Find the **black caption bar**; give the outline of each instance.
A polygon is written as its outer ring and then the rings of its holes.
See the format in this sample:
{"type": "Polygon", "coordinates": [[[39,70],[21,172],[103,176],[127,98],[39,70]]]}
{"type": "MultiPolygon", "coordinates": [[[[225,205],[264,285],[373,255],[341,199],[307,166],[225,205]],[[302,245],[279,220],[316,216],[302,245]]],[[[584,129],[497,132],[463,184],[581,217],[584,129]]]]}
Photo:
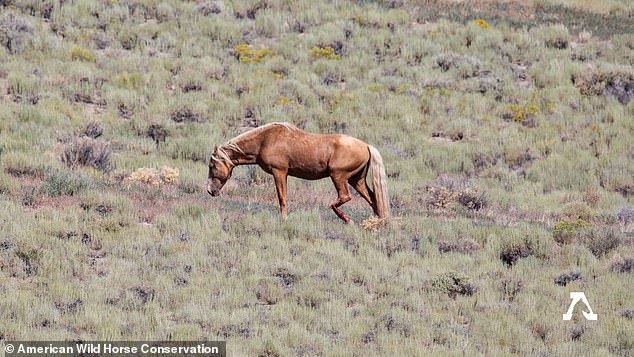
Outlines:
{"type": "Polygon", "coordinates": [[[37,357],[44,356],[160,356],[199,356],[226,357],[226,341],[83,341],[79,342],[65,341],[5,341],[0,348],[4,351],[6,357],[31,356],[37,357]]]}

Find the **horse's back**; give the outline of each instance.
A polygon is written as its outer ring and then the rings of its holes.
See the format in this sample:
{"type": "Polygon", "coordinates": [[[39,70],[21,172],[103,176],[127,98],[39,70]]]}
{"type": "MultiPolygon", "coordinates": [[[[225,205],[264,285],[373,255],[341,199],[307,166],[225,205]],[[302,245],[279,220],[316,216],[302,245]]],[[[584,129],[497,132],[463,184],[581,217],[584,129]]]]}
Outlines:
{"type": "Polygon", "coordinates": [[[365,166],[369,160],[368,145],[362,141],[351,136],[340,134],[319,134],[309,133],[295,127],[284,125],[280,125],[270,132],[268,138],[264,142],[261,152],[263,163],[262,167],[267,171],[274,168],[287,169],[292,176],[308,179],[318,179],[330,176],[333,171],[355,171],[365,166]]]}

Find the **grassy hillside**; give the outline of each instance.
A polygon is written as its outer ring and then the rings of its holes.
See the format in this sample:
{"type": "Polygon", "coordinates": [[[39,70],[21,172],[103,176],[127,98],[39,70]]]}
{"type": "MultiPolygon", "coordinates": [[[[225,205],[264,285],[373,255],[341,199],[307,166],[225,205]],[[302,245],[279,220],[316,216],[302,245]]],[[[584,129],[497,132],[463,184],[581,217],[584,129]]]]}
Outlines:
{"type": "MultiPolygon", "coordinates": [[[[30,339],[133,340],[227,339],[230,356],[369,356],[442,354],[453,355],[634,355],[634,53],[634,4],[627,0],[451,1],[447,0],[317,1],[0,0],[0,340],[30,339]],[[395,222],[375,232],[344,224],[326,207],[337,197],[330,181],[289,180],[289,220],[280,221],[272,178],[255,167],[238,167],[219,199],[206,194],[207,157],[212,147],[250,128],[273,121],[288,121],[311,132],[351,134],[379,148],[386,163],[395,222]],[[562,321],[572,291],[584,291],[599,321],[585,321],[578,307],[572,321],[562,321]]],[[[371,210],[358,196],[341,208],[358,223],[370,216],[371,210]]]]}

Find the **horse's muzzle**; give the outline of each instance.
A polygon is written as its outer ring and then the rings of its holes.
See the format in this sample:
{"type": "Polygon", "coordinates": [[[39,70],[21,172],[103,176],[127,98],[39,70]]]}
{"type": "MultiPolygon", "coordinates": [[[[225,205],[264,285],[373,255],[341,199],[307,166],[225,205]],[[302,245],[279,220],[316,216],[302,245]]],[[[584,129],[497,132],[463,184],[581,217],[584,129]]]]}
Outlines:
{"type": "Polygon", "coordinates": [[[207,192],[213,197],[219,196],[219,191],[218,189],[213,186],[215,185],[208,184],[207,188],[207,192]]]}

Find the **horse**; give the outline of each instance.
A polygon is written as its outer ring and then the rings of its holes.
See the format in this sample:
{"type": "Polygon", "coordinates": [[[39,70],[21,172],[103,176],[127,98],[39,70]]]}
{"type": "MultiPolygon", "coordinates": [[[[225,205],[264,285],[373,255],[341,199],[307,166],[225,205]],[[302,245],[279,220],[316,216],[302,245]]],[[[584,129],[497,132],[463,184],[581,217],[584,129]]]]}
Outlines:
{"type": "Polygon", "coordinates": [[[374,147],[351,136],[339,134],[317,134],[305,132],[291,124],[283,122],[274,122],[252,129],[233,138],[223,145],[215,145],[208,163],[209,168],[207,190],[212,197],[218,196],[222,188],[231,176],[233,168],[240,165],[257,165],[269,174],[273,175],[282,218],[287,219],[287,176],[291,176],[309,180],[316,180],[330,177],[337,192],[337,199],[329,205],[336,215],[346,223],[351,223],[350,218],[338,208],[352,199],[348,186],[349,183],[371,207],[375,215],[381,218],[388,218],[390,214],[389,199],[384,164],[379,151],[374,147]],[[371,179],[372,190],[366,181],[368,173],[371,179]]]}

